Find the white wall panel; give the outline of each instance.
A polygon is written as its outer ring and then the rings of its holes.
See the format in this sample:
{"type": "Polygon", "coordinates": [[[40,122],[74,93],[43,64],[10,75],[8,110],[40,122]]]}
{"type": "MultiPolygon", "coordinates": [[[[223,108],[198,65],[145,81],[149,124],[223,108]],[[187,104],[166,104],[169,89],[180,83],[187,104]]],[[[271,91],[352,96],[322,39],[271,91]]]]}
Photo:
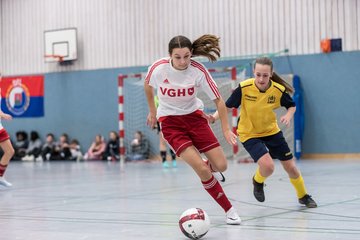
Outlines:
{"type": "Polygon", "coordinates": [[[343,38],[343,51],[360,50],[360,0],[194,0],[34,0],[1,0],[1,45],[0,68],[5,75],[11,75],[60,71],[107,68],[147,65],[156,59],[167,55],[167,43],[173,36],[182,34],[193,40],[203,34],[211,33],[221,36],[222,57],[244,56],[282,51],[287,48],[291,54],[308,54],[320,52],[320,40],[324,38],[343,38]],[[78,60],[69,66],[59,66],[58,64],[44,63],[44,31],[71,27],[78,28],[78,60]]]}
{"type": "Polygon", "coordinates": [[[283,0],[277,0],[275,1],[274,2],[273,8],[274,10],[274,33],[273,35],[274,47],[273,51],[277,51],[282,48],[284,47],[284,10],[283,0]]]}
{"type": "Polygon", "coordinates": [[[298,36],[302,41],[299,42],[301,42],[300,47],[301,45],[301,53],[304,53],[308,48],[309,50],[308,41],[308,28],[309,30],[308,23],[308,18],[309,20],[307,5],[307,1],[302,1],[304,2],[298,1],[298,7],[301,11],[297,19],[299,23],[298,36]]]}
{"type": "Polygon", "coordinates": [[[282,4],[284,7],[283,11],[284,17],[284,30],[283,28],[284,34],[284,47],[288,49],[289,49],[291,55],[291,34],[291,23],[290,18],[291,14],[290,7],[290,1],[284,0],[282,0],[282,4]]]}
{"type": "Polygon", "coordinates": [[[359,31],[359,24],[357,21],[358,17],[355,15],[359,14],[357,7],[358,3],[357,0],[350,0],[355,4],[349,5],[351,4],[346,4],[344,13],[345,15],[345,46],[348,50],[348,48],[357,47],[357,38],[358,34],[355,30],[359,31]]]}
{"type": "Polygon", "coordinates": [[[246,44],[246,48],[245,52],[249,53],[247,52],[253,53],[258,52],[258,42],[261,40],[259,26],[259,21],[261,14],[262,9],[258,9],[256,8],[258,3],[256,1],[258,0],[249,0],[249,4],[250,8],[246,10],[250,13],[248,14],[247,21],[249,22],[250,26],[248,30],[249,32],[250,38],[248,44],[247,46],[246,44]],[[248,45],[249,46],[251,47],[249,49],[248,45]]]}
{"type": "MultiPolygon", "coordinates": [[[[345,36],[345,30],[344,19],[345,21],[344,12],[344,0],[337,1],[338,5],[338,36],[345,36]]],[[[358,23],[360,22],[359,20],[358,23]]],[[[359,30],[358,32],[360,32],[359,30]]]]}
{"type": "MultiPolygon", "coordinates": [[[[319,42],[316,40],[314,39],[318,39],[315,36],[315,27],[314,20],[315,22],[314,10],[315,6],[314,5],[313,0],[306,0],[304,4],[305,5],[306,5],[307,18],[306,25],[304,28],[304,31],[307,31],[308,40],[307,47],[309,52],[315,52],[319,45],[319,42]]],[[[305,49],[306,51],[306,46],[305,49]]]]}
{"type": "Polygon", "coordinates": [[[235,47],[232,51],[234,56],[235,54],[236,53],[243,53],[243,55],[246,51],[247,42],[249,33],[247,29],[250,25],[245,23],[248,22],[246,18],[246,1],[243,1],[241,5],[239,1],[235,1],[234,4],[234,15],[233,13],[234,18],[238,19],[235,23],[230,25],[235,25],[235,27],[231,33],[230,34],[235,37],[234,41],[235,47]]]}
{"type": "Polygon", "coordinates": [[[275,50],[274,44],[277,38],[275,35],[277,32],[276,30],[278,25],[277,20],[278,16],[276,14],[276,10],[275,12],[277,0],[272,0],[274,1],[267,1],[265,6],[267,10],[268,9],[272,9],[274,10],[270,12],[266,11],[267,15],[267,26],[264,26],[267,28],[268,36],[268,42],[267,48],[265,44],[265,51],[266,49],[270,52],[274,52],[275,50]],[[276,28],[275,26],[276,24],[276,28]]]}

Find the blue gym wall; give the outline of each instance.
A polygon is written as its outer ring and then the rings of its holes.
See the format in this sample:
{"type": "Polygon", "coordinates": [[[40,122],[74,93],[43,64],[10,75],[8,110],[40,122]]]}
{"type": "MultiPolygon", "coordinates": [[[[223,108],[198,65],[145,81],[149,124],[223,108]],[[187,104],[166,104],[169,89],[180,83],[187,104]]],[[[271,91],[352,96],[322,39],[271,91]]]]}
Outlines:
{"type": "MultiPolygon", "coordinates": [[[[281,74],[293,73],[299,75],[304,92],[305,114],[305,129],[303,145],[303,153],[309,154],[314,153],[360,153],[360,108],[359,83],[360,69],[359,65],[360,59],[360,51],[354,52],[341,52],[326,54],[305,55],[286,57],[286,56],[274,58],[275,70],[281,74]]],[[[14,139],[17,130],[38,130],[43,140],[48,132],[54,133],[57,137],[65,132],[69,134],[71,138],[77,138],[81,143],[83,150],[87,149],[95,135],[99,133],[107,137],[109,131],[118,129],[118,117],[117,76],[121,73],[137,73],[145,67],[93,70],[89,71],[61,72],[45,74],[45,117],[39,118],[15,118],[11,122],[3,121],[4,125],[14,139]]],[[[205,64],[209,67],[243,65],[247,66],[249,75],[251,60],[233,60],[218,62],[214,64],[205,64]]],[[[157,146],[157,141],[151,145],[157,146]]],[[[129,112],[130,107],[124,108],[129,112]]]]}
{"type": "Polygon", "coordinates": [[[305,153],[360,153],[360,97],[359,93],[360,69],[360,52],[346,52],[342,53],[338,53],[311,55],[313,56],[296,56],[292,57],[290,62],[294,72],[300,76],[304,92],[305,114],[305,129],[303,147],[305,153]]]}

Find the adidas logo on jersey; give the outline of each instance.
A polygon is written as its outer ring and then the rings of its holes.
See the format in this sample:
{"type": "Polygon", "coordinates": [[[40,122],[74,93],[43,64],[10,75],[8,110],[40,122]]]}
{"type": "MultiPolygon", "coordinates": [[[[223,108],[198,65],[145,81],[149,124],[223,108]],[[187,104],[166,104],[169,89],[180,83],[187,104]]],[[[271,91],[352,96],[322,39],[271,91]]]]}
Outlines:
{"type": "Polygon", "coordinates": [[[163,82],[163,83],[168,84],[169,84],[169,80],[167,79],[166,78],[163,82]]]}

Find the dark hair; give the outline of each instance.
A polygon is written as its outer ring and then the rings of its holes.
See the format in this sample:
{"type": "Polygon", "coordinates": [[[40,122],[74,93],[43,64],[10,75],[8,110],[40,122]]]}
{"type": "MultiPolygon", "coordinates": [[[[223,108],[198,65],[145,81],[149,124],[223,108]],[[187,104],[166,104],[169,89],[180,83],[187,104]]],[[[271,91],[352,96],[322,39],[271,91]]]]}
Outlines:
{"type": "Polygon", "coordinates": [[[55,138],[54,134],[50,133],[49,133],[45,136],[47,137],[51,137],[52,139],[56,139],[55,138]]]}
{"type": "Polygon", "coordinates": [[[69,137],[67,133],[63,133],[61,136],[65,137],[67,140],[69,137]]]}
{"type": "Polygon", "coordinates": [[[16,138],[19,138],[20,136],[24,139],[22,140],[27,140],[28,138],[28,134],[24,131],[19,131],[17,132],[16,133],[16,138]]]}
{"type": "Polygon", "coordinates": [[[69,142],[69,138],[68,134],[64,133],[60,136],[65,138],[65,142],[68,143],[69,142]]]}
{"type": "Polygon", "coordinates": [[[39,139],[39,135],[37,131],[31,131],[30,135],[30,139],[31,141],[35,141],[35,140],[39,139]]]}
{"type": "Polygon", "coordinates": [[[216,61],[218,57],[220,57],[219,37],[209,34],[205,34],[197,39],[192,43],[187,37],[180,35],[175,37],[170,40],[168,47],[169,54],[172,54],[173,49],[176,48],[188,48],[191,52],[192,50],[192,57],[199,56],[207,57],[212,62],[216,61]]]}
{"type": "Polygon", "coordinates": [[[256,65],[256,64],[267,65],[271,67],[272,75],[271,80],[280,84],[284,86],[287,92],[291,93],[295,92],[294,91],[293,87],[289,84],[274,71],[273,70],[273,63],[271,59],[267,57],[260,57],[256,59],[254,65],[254,70],[256,65]]]}
{"type": "Polygon", "coordinates": [[[142,140],[144,136],[142,132],[138,130],[139,131],[134,132],[138,134],[139,134],[141,140],[142,140]]]}
{"type": "Polygon", "coordinates": [[[116,137],[116,139],[119,139],[118,133],[115,131],[110,131],[110,133],[113,133],[116,137]]]}

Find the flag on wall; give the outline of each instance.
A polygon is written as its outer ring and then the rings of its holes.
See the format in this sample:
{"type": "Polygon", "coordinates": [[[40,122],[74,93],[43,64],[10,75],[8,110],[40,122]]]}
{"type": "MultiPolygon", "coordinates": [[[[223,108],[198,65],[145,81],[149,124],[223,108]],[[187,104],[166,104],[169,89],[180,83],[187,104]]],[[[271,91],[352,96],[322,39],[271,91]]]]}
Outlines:
{"type": "Polygon", "coordinates": [[[1,86],[1,109],[4,113],[8,113],[14,117],[40,117],[44,116],[44,76],[40,75],[34,76],[7,77],[1,77],[0,88],[1,86]]]}

